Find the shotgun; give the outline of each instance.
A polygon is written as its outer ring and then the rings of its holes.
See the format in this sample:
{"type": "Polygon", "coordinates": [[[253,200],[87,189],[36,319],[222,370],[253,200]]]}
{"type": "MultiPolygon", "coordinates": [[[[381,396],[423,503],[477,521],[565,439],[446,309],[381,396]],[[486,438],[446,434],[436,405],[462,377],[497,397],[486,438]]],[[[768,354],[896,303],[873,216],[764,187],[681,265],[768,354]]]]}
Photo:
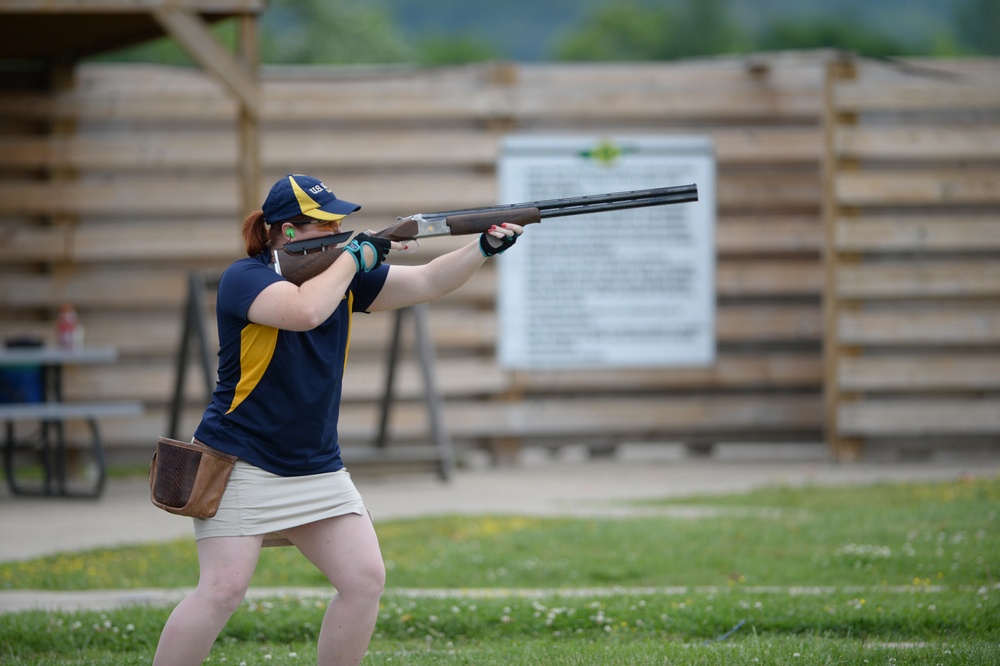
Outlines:
{"type": "MultiPolygon", "coordinates": [[[[698,201],[697,185],[666,187],[511,204],[417,214],[398,218],[396,223],[373,235],[395,241],[403,241],[449,235],[472,235],[487,231],[491,226],[509,223],[520,225],[539,223],[542,219],[698,201]]],[[[272,265],[279,274],[298,285],[319,274],[333,263],[344,250],[335,246],[347,241],[352,235],[352,231],[288,244],[272,252],[272,265]]]]}

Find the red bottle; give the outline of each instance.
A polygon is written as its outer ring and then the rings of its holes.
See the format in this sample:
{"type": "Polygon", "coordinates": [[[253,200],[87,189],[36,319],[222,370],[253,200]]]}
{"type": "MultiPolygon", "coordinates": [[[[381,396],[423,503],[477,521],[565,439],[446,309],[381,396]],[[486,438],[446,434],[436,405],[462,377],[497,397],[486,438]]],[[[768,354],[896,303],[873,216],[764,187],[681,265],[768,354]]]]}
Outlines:
{"type": "Polygon", "coordinates": [[[82,346],[83,338],[83,329],[79,322],[78,316],[74,307],[70,304],[65,304],[61,307],[57,323],[57,336],[58,346],[63,349],[70,350],[74,350],[78,349],[82,346]]]}

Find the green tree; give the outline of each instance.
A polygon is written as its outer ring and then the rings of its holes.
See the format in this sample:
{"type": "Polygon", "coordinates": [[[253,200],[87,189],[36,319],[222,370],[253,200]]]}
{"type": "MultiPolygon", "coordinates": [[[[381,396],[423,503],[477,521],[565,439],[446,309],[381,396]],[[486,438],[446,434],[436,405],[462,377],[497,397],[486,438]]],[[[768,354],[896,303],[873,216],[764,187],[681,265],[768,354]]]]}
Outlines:
{"type": "Polygon", "coordinates": [[[1000,0],[967,0],[956,8],[954,16],[955,28],[960,42],[970,53],[985,55],[993,55],[1000,54],[1000,0]]]}
{"type": "Polygon", "coordinates": [[[746,52],[754,48],[752,39],[733,17],[729,0],[687,0],[686,4],[681,7],[670,42],[670,53],[677,54],[673,57],[705,56],[721,54],[746,52]]]}
{"type": "Polygon", "coordinates": [[[261,62],[280,64],[347,64],[400,62],[414,59],[415,51],[400,34],[390,15],[376,3],[359,0],[272,0],[262,19],[261,50],[261,62]]]}
{"type": "Polygon", "coordinates": [[[618,60],[645,60],[659,58],[663,50],[664,35],[670,34],[675,18],[672,12],[661,8],[648,8],[633,0],[624,0],[603,5],[588,13],[580,25],[560,40],[555,51],[557,59],[566,60],[605,61],[618,60]]]}
{"type": "Polygon", "coordinates": [[[727,0],[687,0],[673,9],[654,6],[635,0],[611,0],[588,13],[580,25],[560,40],[555,51],[557,59],[601,61],[618,60],[662,60],[745,51],[751,42],[732,17],[727,0]]]}
{"type": "Polygon", "coordinates": [[[491,46],[486,44],[483,40],[467,36],[434,35],[420,39],[417,44],[416,50],[421,63],[430,66],[437,66],[467,63],[501,59],[500,54],[491,46]]]}
{"type": "Polygon", "coordinates": [[[780,21],[772,24],[766,28],[759,43],[760,50],[791,50],[798,49],[831,48],[841,49],[869,56],[900,56],[913,54],[909,48],[878,31],[841,20],[823,20],[804,22],[780,21]]]}

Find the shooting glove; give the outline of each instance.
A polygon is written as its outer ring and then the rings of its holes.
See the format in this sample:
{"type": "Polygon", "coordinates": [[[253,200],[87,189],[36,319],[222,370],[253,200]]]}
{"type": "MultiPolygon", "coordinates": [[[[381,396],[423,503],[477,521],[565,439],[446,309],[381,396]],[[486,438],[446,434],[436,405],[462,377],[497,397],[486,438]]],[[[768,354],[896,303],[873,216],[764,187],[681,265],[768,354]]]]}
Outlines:
{"type": "Polygon", "coordinates": [[[488,258],[502,253],[514,245],[519,234],[515,233],[511,236],[506,236],[501,239],[495,237],[484,231],[480,236],[479,245],[483,256],[488,258]]]}
{"type": "Polygon", "coordinates": [[[391,241],[387,239],[365,233],[360,233],[344,248],[352,257],[356,264],[357,271],[366,273],[378,268],[386,257],[391,246],[391,241]],[[365,247],[370,249],[373,259],[366,258],[365,247]]]}

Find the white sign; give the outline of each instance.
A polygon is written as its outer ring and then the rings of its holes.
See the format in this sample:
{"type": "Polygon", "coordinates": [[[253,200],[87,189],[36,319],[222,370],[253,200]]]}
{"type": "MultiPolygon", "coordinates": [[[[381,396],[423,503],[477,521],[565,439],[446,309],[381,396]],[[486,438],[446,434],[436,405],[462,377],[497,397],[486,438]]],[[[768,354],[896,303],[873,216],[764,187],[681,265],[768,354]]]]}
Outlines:
{"type": "Polygon", "coordinates": [[[499,168],[500,203],[517,203],[587,195],[696,184],[699,201],[549,219],[530,225],[515,247],[498,258],[499,359],[502,366],[515,369],[688,366],[712,364],[715,354],[715,166],[712,140],[698,137],[566,137],[512,136],[504,140],[499,168]]]}

